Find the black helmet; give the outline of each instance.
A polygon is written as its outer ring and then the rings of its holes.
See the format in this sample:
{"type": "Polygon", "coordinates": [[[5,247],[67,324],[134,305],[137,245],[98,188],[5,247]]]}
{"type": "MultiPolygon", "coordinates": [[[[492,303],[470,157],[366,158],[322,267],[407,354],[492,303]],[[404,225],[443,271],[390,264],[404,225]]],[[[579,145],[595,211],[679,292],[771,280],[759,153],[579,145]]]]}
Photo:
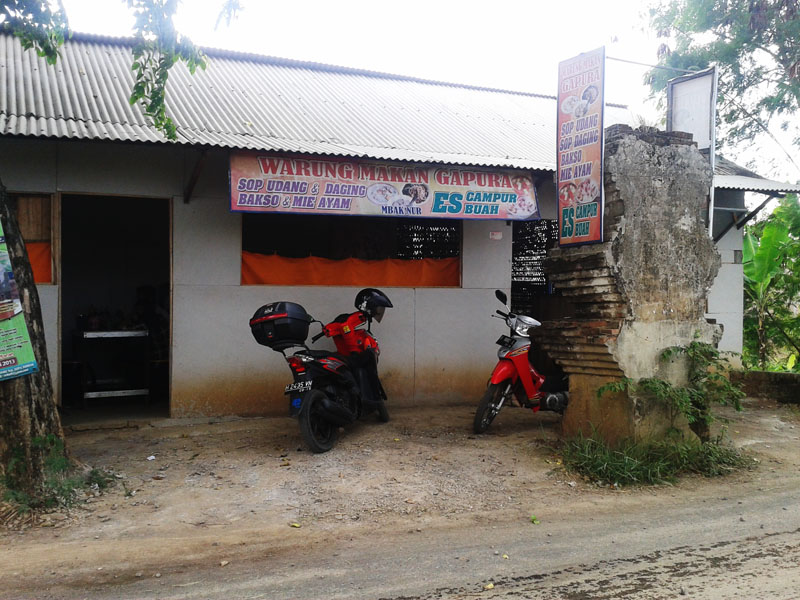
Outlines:
{"type": "Polygon", "coordinates": [[[355,299],[355,307],[369,315],[377,321],[380,322],[383,316],[385,309],[394,307],[386,294],[379,290],[374,288],[365,288],[358,292],[355,299]]]}

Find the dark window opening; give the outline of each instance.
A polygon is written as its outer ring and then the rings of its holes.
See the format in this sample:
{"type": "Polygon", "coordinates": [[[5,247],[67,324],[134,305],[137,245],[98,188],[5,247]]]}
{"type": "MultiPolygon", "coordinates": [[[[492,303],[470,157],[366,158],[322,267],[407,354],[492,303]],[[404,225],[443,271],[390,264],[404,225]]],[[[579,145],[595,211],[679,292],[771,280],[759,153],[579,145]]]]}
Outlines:
{"type": "Polygon", "coordinates": [[[461,221],[445,221],[437,219],[408,219],[388,217],[331,217],[319,215],[274,214],[270,215],[244,214],[243,219],[243,251],[261,254],[297,258],[312,256],[337,260],[352,258],[368,260],[379,260],[391,258],[408,259],[439,258],[455,258],[460,256],[462,228],[461,221]]]}
{"type": "Polygon", "coordinates": [[[414,287],[458,287],[460,283],[462,232],[462,221],[381,217],[332,217],[327,215],[263,214],[244,214],[243,219],[242,260],[242,285],[340,285],[414,287]]]}

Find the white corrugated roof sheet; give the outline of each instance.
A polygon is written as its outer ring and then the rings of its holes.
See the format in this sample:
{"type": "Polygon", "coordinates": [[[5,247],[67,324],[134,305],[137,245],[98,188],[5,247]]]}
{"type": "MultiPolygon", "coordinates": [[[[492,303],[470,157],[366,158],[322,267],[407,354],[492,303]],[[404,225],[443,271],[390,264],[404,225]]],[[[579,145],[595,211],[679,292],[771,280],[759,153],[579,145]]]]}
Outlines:
{"type": "Polygon", "coordinates": [[[714,188],[736,189],[748,191],[768,193],[773,192],[777,193],[796,192],[800,192],[800,184],[793,184],[756,177],[739,175],[718,175],[714,174],[714,188]]]}
{"type": "MultiPolygon", "coordinates": [[[[208,50],[209,68],[192,76],[182,64],[171,70],[167,93],[168,113],[178,127],[178,143],[249,149],[410,161],[554,170],[556,154],[556,97],[443,83],[293,60],[208,50]]],[[[15,37],[0,34],[0,134],[6,135],[145,142],[168,142],[152,127],[139,107],[130,105],[128,99],[133,82],[131,40],[76,35],[63,46],[57,65],[50,66],[33,51],[24,51],[15,37]]],[[[630,116],[624,106],[607,105],[606,125],[629,122],[630,116]]]]}
{"type": "Polygon", "coordinates": [[[714,188],[731,189],[767,193],[800,192],[800,184],[793,184],[767,179],[750,170],[735,163],[718,154],[715,154],[714,183],[714,188]]]}

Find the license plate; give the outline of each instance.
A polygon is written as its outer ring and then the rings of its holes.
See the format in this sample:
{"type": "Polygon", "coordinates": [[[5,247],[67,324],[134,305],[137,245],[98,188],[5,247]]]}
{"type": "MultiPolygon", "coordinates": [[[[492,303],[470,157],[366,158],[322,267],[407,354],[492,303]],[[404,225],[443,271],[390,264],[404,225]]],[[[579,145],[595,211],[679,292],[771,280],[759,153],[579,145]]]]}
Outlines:
{"type": "Polygon", "coordinates": [[[312,386],[312,380],[306,381],[301,381],[290,384],[285,387],[285,393],[302,392],[310,390],[312,386]]]}
{"type": "Polygon", "coordinates": [[[510,337],[505,335],[501,335],[499,339],[495,343],[505,348],[511,348],[514,344],[514,340],[510,337]]]}

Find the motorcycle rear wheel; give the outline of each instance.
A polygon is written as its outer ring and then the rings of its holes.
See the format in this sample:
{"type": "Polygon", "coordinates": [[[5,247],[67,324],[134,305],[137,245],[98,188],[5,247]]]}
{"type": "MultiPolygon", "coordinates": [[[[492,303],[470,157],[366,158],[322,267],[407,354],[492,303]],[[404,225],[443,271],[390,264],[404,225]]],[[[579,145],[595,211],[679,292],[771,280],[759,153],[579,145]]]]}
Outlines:
{"type": "Polygon", "coordinates": [[[499,413],[503,403],[511,395],[512,385],[510,379],[497,384],[490,383],[484,395],[479,403],[474,419],[473,428],[475,433],[480,434],[485,432],[489,427],[494,419],[499,413]]]}
{"type": "Polygon", "coordinates": [[[339,428],[323,418],[320,409],[320,404],[326,397],[323,391],[317,389],[313,389],[305,393],[298,418],[302,437],[313,453],[323,453],[329,451],[334,445],[338,437],[339,428]]]}
{"type": "Polygon", "coordinates": [[[384,423],[388,422],[390,419],[386,404],[387,397],[383,388],[380,384],[379,397],[377,404],[377,411],[378,421],[384,423]]]}

